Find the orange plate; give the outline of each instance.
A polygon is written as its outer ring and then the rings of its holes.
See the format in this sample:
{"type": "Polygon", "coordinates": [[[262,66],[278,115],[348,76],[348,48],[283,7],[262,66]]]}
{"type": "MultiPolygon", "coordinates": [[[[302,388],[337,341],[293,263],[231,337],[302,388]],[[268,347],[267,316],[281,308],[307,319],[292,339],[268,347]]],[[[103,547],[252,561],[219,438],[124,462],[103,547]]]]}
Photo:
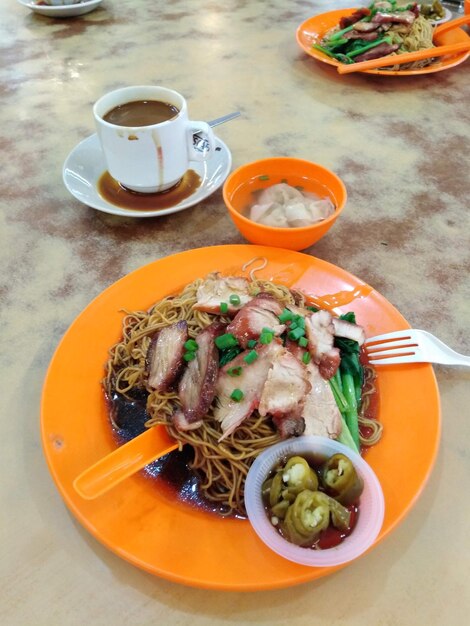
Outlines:
{"type": "MultiPolygon", "coordinates": [[[[313,48],[312,45],[321,41],[327,31],[339,24],[341,17],[350,15],[358,8],[351,8],[332,11],[311,17],[299,26],[296,32],[296,39],[301,48],[308,54],[318,60],[330,65],[336,66],[341,65],[338,61],[313,48]]],[[[425,68],[412,70],[387,70],[377,69],[367,70],[361,73],[379,74],[386,76],[398,76],[428,74],[449,69],[465,61],[469,57],[470,52],[464,52],[447,57],[443,57],[438,61],[425,68]]],[[[465,42],[469,40],[467,33],[462,28],[456,28],[439,37],[439,44],[444,45],[465,42]]]]}
{"type": "MultiPolygon", "coordinates": [[[[248,591],[286,587],[330,574],[337,568],[311,568],[292,563],[271,552],[258,538],[247,521],[221,518],[176,501],[168,490],[160,488],[158,480],[140,472],[94,501],[82,500],[71,485],[78,474],[116,447],[100,383],[108,350],[121,336],[122,309],[135,310],[146,309],[167,294],[178,291],[186,284],[215,270],[228,274],[241,274],[241,266],[255,256],[267,257],[269,264],[257,275],[315,294],[324,294],[357,288],[365,283],[338,267],[301,253],[267,247],[240,245],[203,248],[185,252],[156,261],[129,274],[108,288],[79,315],[60,342],[49,368],[43,391],[41,425],[43,447],[51,473],[60,492],[73,514],[93,536],[121,557],[149,572],[177,582],[203,588],[248,591]]],[[[385,426],[383,440],[367,453],[367,459],[377,474],[384,492],[386,507],[384,526],[377,541],[383,539],[402,519],[417,499],[431,471],[437,451],[440,434],[440,403],[433,369],[427,364],[380,367],[380,418],[385,426]]],[[[375,290],[370,295],[347,306],[344,310],[354,310],[369,335],[410,327],[399,312],[375,290]]]]}

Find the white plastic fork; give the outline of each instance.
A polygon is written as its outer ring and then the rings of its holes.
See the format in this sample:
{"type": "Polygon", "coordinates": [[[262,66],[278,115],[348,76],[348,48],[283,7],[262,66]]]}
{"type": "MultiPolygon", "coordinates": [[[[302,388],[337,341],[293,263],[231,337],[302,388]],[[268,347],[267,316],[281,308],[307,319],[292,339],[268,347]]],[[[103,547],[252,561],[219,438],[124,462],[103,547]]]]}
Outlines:
{"type": "Polygon", "coordinates": [[[419,362],[437,363],[441,364],[470,366],[470,356],[463,355],[453,350],[427,331],[416,329],[408,329],[384,334],[367,339],[364,345],[370,363],[374,365],[384,365],[419,362]]]}

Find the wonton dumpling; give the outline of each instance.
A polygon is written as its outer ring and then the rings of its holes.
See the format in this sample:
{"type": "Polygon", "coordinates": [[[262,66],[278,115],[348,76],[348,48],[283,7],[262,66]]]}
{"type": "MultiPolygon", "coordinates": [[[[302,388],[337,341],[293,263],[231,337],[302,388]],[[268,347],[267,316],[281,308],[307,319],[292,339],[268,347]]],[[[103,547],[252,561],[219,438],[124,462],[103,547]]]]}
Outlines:
{"type": "Polygon", "coordinates": [[[285,183],[280,183],[264,189],[261,193],[258,199],[261,204],[273,202],[283,205],[287,204],[290,200],[303,201],[303,194],[297,189],[285,183]]]}
{"type": "Polygon", "coordinates": [[[334,211],[334,206],[329,198],[322,199],[311,201],[307,203],[307,206],[311,216],[311,221],[314,222],[322,220],[330,216],[334,211]]]}
{"type": "Polygon", "coordinates": [[[281,227],[288,227],[288,222],[287,222],[283,207],[276,203],[273,202],[265,204],[255,205],[251,208],[250,219],[257,222],[268,226],[281,227]]]}
{"type": "Polygon", "coordinates": [[[251,207],[250,214],[250,220],[269,226],[284,228],[289,227],[299,227],[308,226],[329,216],[334,212],[334,206],[329,198],[322,198],[312,193],[303,193],[299,190],[285,183],[280,183],[264,189],[259,196],[259,202],[251,207]]]}
{"type": "Polygon", "coordinates": [[[298,227],[307,226],[312,223],[312,214],[304,200],[303,202],[294,202],[290,203],[285,206],[285,213],[287,221],[289,226],[294,227],[298,227]]]}

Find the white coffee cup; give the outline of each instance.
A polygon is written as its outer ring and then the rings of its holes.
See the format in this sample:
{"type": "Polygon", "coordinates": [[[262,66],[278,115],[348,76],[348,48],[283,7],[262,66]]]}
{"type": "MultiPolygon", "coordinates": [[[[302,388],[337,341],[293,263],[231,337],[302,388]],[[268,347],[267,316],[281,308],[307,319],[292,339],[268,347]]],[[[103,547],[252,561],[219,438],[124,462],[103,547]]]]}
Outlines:
{"type": "Polygon", "coordinates": [[[203,161],[211,158],[215,150],[215,136],[206,121],[189,121],[187,103],[183,96],[173,90],[158,86],[136,86],[118,89],[103,96],[94,104],[93,111],[98,135],[110,175],[125,187],[141,193],[152,193],[164,191],[177,184],[188,169],[190,161],[203,161]],[[177,108],[179,112],[176,116],[165,121],[146,126],[122,126],[110,123],[102,118],[114,108],[127,103],[151,100],[165,102],[177,108]]]}

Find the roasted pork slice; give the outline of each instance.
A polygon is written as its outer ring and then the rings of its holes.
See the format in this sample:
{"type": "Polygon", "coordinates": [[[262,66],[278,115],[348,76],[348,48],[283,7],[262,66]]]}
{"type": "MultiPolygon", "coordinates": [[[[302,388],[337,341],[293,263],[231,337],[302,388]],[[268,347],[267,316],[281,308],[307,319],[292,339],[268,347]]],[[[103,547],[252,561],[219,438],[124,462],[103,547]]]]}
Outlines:
{"type": "MultiPolygon", "coordinates": [[[[365,41],[373,41],[379,37],[379,33],[377,31],[363,32],[353,30],[344,34],[344,39],[359,39],[365,41]]],[[[378,27],[378,25],[375,26],[378,27]]]]}
{"type": "Polygon", "coordinates": [[[307,371],[302,362],[288,350],[284,348],[275,358],[269,371],[267,379],[262,392],[258,411],[262,416],[271,415],[278,431],[283,438],[300,435],[304,429],[304,421],[301,416],[304,403],[311,386],[308,380],[307,371]]]}
{"type": "Polygon", "coordinates": [[[230,276],[224,277],[217,273],[208,276],[201,285],[197,288],[197,301],[193,308],[197,310],[204,311],[211,313],[221,313],[220,303],[226,303],[229,315],[233,315],[244,305],[250,301],[252,297],[249,293],[249,284],[248,280],[242,277],[230,276]],[[230,296],[238,296],[234,299],[241,302],[235,304],[230,301],[230,296]]]}
{"type": "Polygon", "coordinates": [[[246,351],[241,353],[219,371],[216,390],[217,401],[214,413],[214,417],[220,422],[223,433],[221,441],[230,434],[258,407],[263,389],[272,363],[276,356],[284,350],[279,340],[274,340],[270,343],[263,345],[257,351],[257,359],[248,365],[244,359],[250,351],[246,351]],[[231,396],[235,390],[240,390],[243,395],[238,400],[231,396]],[[238,376],[230,375],[237,371],[238,376]]]}
{"type": "Polygon", "coordinates": [[[203,420],[198,420],[194,422],[189,422],[186,418],[182,410],[177,410],[171,417],[173,424],[178,431],[185,432],[190,431],[198,428],[203,425],[203,420]]]}
{"type": "Polygon", "coordinates": [[[195,353],[196,357],[190,361],[179,383],[178,392],[185,418],[190,423],[195,422],[205,416],[214,398],[219,367],[218,362],[218,351],[214,341],[216,337],[224,332],[225,325],[220,322],[214,322],[199,334],[196,338],[198,348],[195,353]]]}
{"type": "MultiPolygon", "coordinates": [[[[353,31],[358,31],[356,32],[364,33],[373,31],[377,30],[380,26],[381,25],[373,22],[364,22],[360,21],[355,23],[353,27],[353,31]]],[[[348,33],[344,33],[342,36],[344,37],[348,35],[348,33]]]]}
{"type": "Polygon", "coordinates": [[[188,330],[186,321],[183,320],[161,329],[156,337],[152,339],[147,355],[148,385],[160,392],[164,392],[168,390],[175,381],[182,370],[184,363],[183,357],[184,351],[184,344],[188,338],[188,330]]]}
{"type": "Polygon", "coordinates": [[[320,373],[318,366],[313,363],[308,363],[307,368],[308,378],[311,388],[307,396],[303,407],[302,416],[305,421],[305,426],[304,435],[316,435],[323,436],[334,439],[340,435],[342,428],[341,414],[338,408],[329,383],[320,373]]]}
{"type": "Polygon", "coordinates": [[[386,23],[403,24],[411,25],[417,17],[413,11],[403,11],[388,13],[378,11],[373,17],[371,21],[373,23],[384,24],[386,23]]]}
{"type": "Polygon", "coordinates": [[[258,339],[264,328],[268,328],[273,331],[275,336],[281,335],[285,329],[285,325],[280,323],[278,317],[283,312],[283,305],[271,295],[264,293],[260,293],[244,306],[236,315],[227,328],[227,332],[231,333],[235,336],[242,347],[246,348],[249,340],[258,339]]]}
{"type": "Polygon", "coordinates": [[[365,342],[365,333],[364,329],[360,326],[342,319],[333,317],[332,320],[334,328],[334,335],[338,337],[348,338],[357,342],[361,345],[365,342]]]}
{"type": "Polygon", "coordinates": [[[282,439],[286,439],[290,437],[296,437],[304,434],[305,428],[305,421],[303,417],[293,417],[286,415],[282,416],[276,416],[272,418],[272,420],[278,432],[282,439]]]}
{"type": "Polygon", "coordinates": [[[349,16],[345,16],[340,19],[340,30],[350,26],[355,23],[367,16],[370,15],[371,10],[365,7],[357,10],[349,16]]]}
{"type": "Polygon", "coordinates": [[[305,367],[298,358],[284,348],[275,358],[269,371],[266,382],[263,388],[259,406],[259,413],[263,416],[269,415],[279,417],[289,415],[294,418],[301,416],[304,400],[310,388],[310,384],[307,379],[307,372],[305,367]]]}
{"type": "Polygon", "coordinates": [[[360,62],[374,59],[389,55],[398,50],[399,45],[386,43],[384,42],[365,52],[355,57],[355,62],[360,62]]]}
{"type": "Polygon", "coordinates": [[[305,318],[305,329],[308,340],[308,349],[315,363],[319,366],[321,374],[324,378],[329,379],[335,374],[340,362],[340,353],[338,348],[334,347],[334,328],[332,314],[325,310],[321,310],[305,318]]]}

